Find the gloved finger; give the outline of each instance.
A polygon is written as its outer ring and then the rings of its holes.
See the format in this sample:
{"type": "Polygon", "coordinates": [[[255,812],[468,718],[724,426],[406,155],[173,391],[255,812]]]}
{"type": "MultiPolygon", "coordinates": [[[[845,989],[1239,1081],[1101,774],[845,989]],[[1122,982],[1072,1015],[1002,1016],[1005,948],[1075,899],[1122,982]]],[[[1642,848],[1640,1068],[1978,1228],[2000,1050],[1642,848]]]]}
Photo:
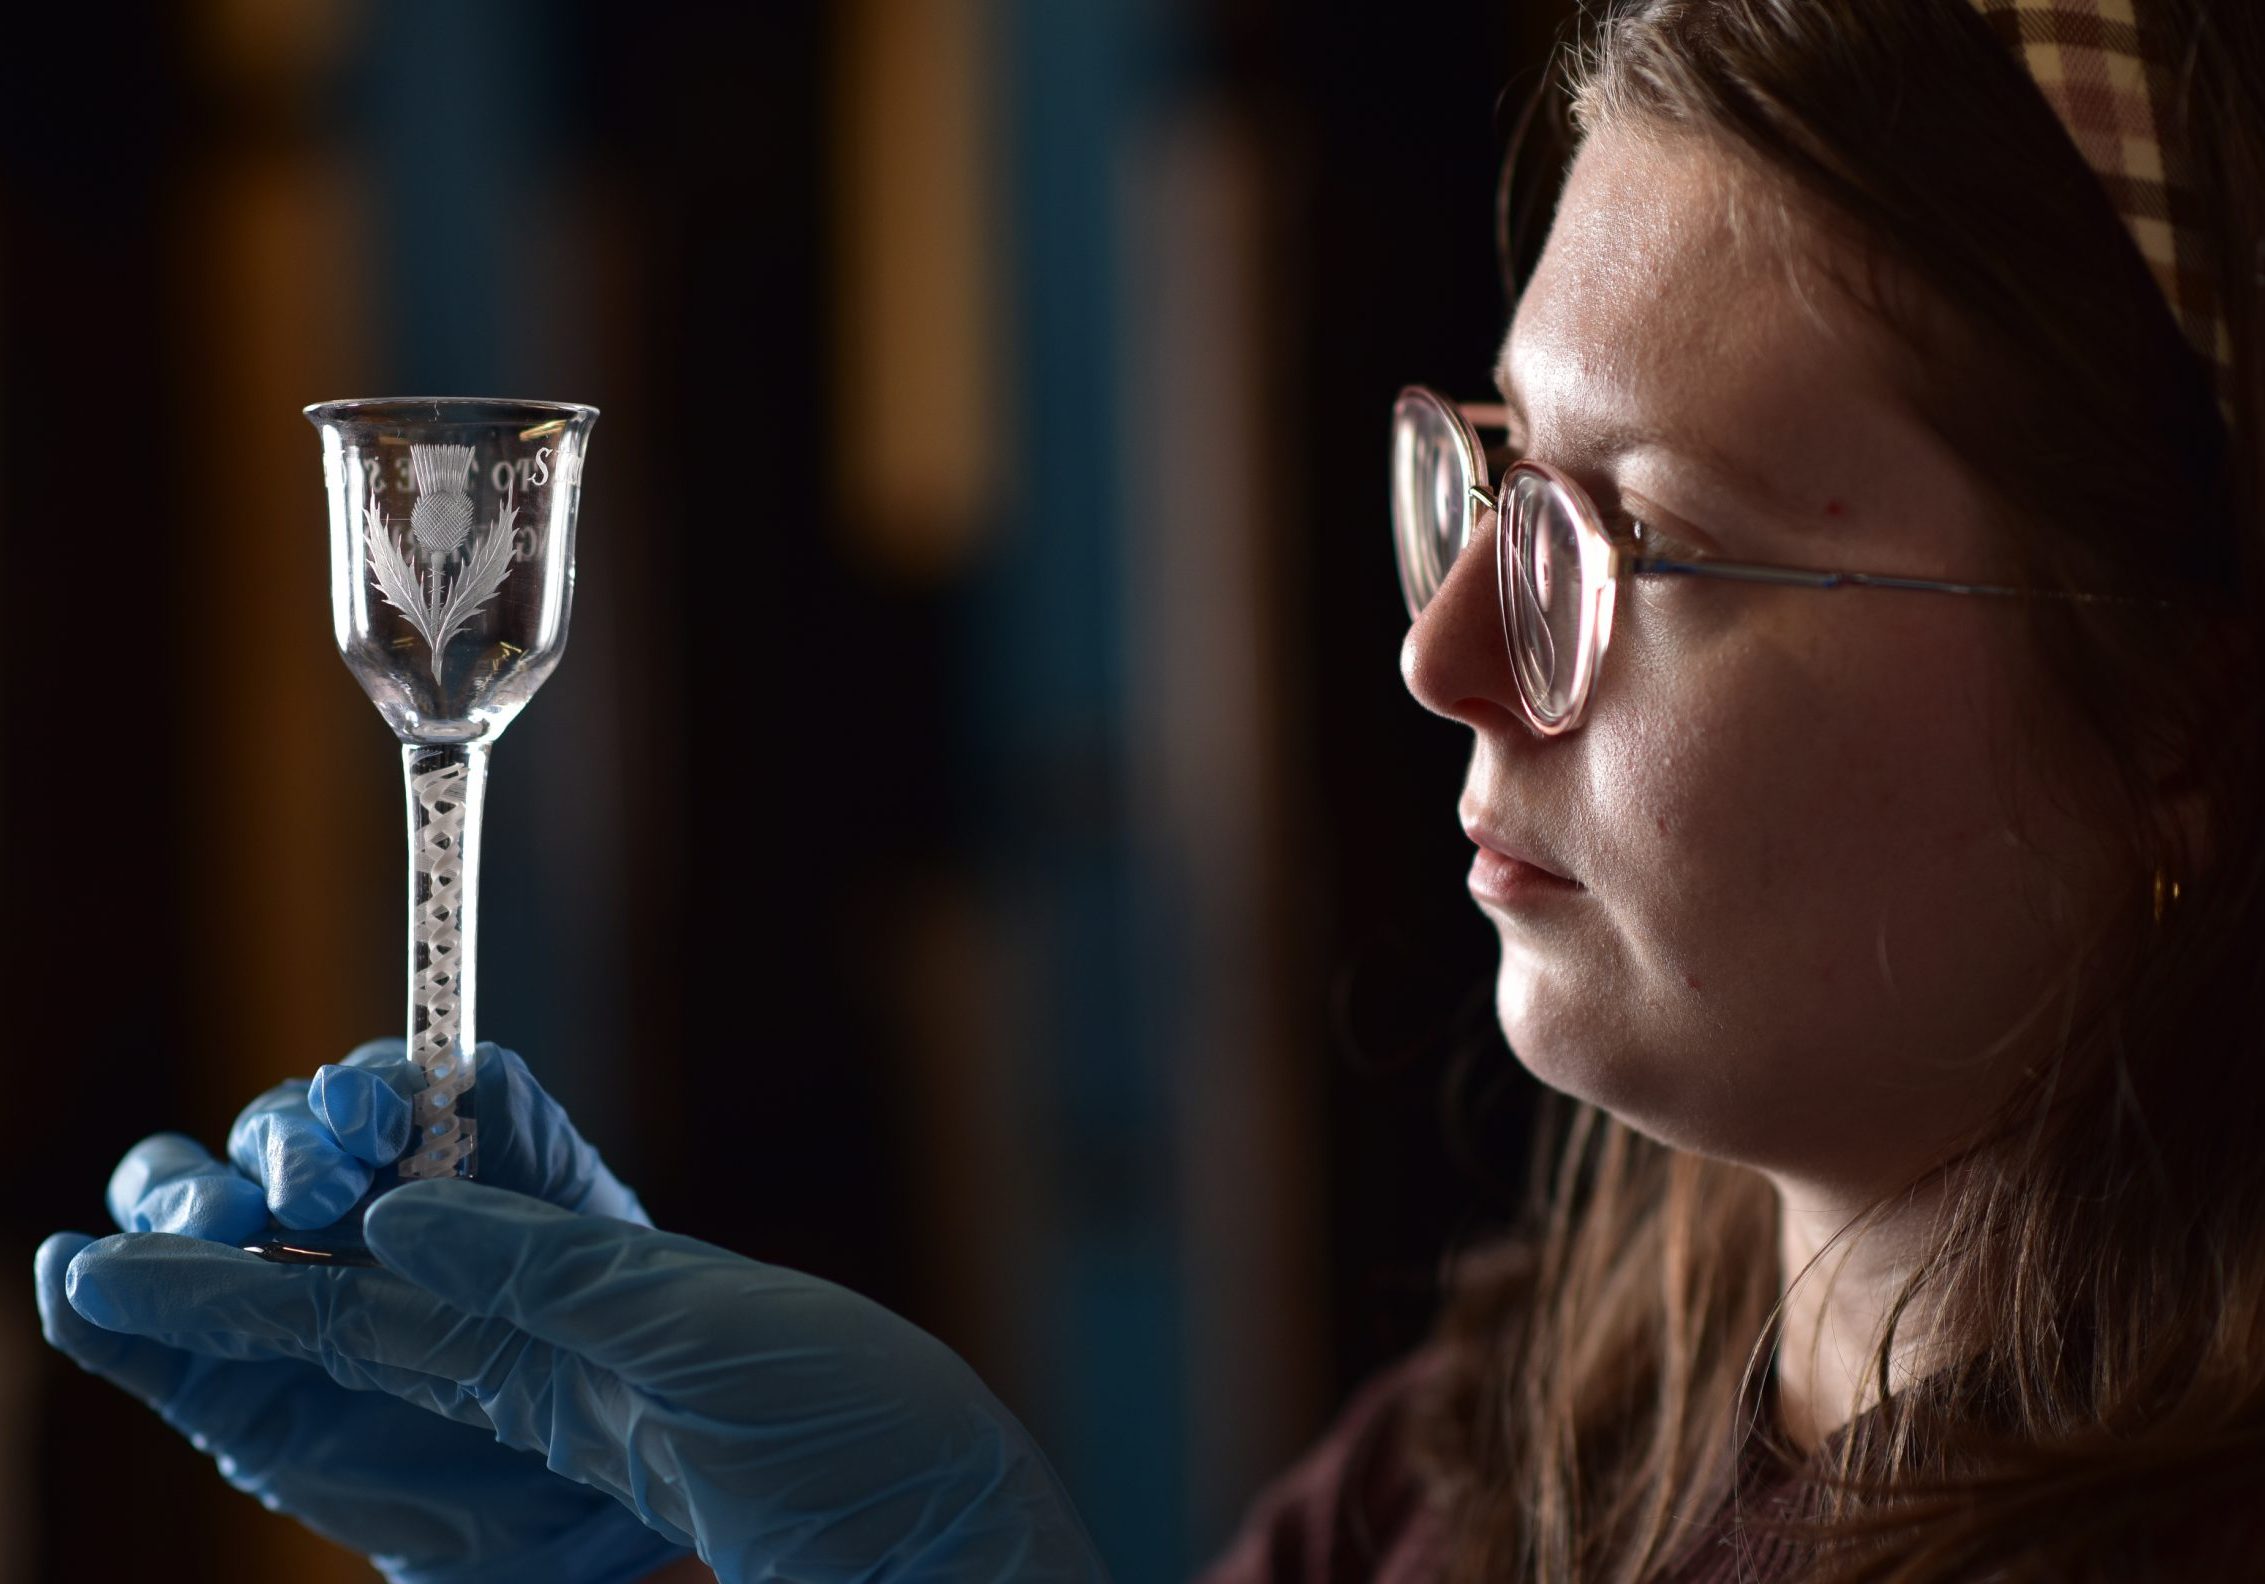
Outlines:
{"type": "Polygon", "coordinates": [[[69,1304],[65,1291],[65,1273],[73,1256],[96,1240],[81,1233],[57,1233],[44,1240],[35,1255],[34,1274],[36,1296],[45,1340],[90,1372],[101,1375],[150,1406],[159,1406],[173,1392],[188,1361],[183,1355],[139,1337],[106,1330],[86,1320],[69,1304]]]}
{"type": "Polygon", "coordinates": [[[44,1334],[61,1352],[145,1402],[219,1460],[230,1482],[376,1561],[388,1577],[475,1584],[531,1584],[563,1578],[639,1579],[681,1553],[678,1543],[632,1519],[609,1494],[547,1474],[522,1451],[500,1445],[487,1421],[453,1426],[382,1391],[344,1391],[305,1362],[228,1362],[97,1326],[78,1313],[64,1292],[69,1266],[94,1240],[60,1233],[43,1244],[35,1259],[35,1281],[44,1334]]]}
{"type": "Polygon", "coordinates": [[[342,1148],[309,1107],[307,1082],[296,1080],[277,1085],[253,1100],[238,1116],[228,1135],[228,1155],[237,1168],[260,1185],[275,1220],[292,1229],[325,1227],[338,1220],[368,1191],[375,1168],[342,1148]]]}
{"type": "Polygon", "coordinates": [[[95,1241],[82,1234],[60,1233],[47,1238],[35,1255],[35,1290],[45,1339],[85,1369],[111,1381],[190,1434],[206,1437],[215,1446],[255,1457],[272,1437],[277,1423],[269,1411],[276,1389],[289,1386],[289,1379],[228,1373],[215,1380],[215,1362],[144,1337],[107,1330],[85,1319],[68,1299],[69,1269],[74,1258],[95,1241]]]}
{"type": "Polygon", "coordinates": [[[106,1189],[106,1204],[119,1229],[130,1232],[165,1232],[237,1245],[258,1236],[267,1224],[267,1203],[259,1185],[219,1162],[198,1142],[178,1133],[161,1133],[141,1141],[128,1151],[113,1172],[106,1189]]]}
{"type": "Polygon", "coordinates": [[[370,1068],[383,1071],[399,1068],[414,1070],[407,1061],[405,1040],[398,1036],[387,1036],[364,1041],[341,1059],[341,1065],[370,1068]]]}
{"type": "Polygon", "coordinates": [[[401,1053],[401,1040],[373,1040],[347,1053],[347,1061],[326,1064],[306,1087],[306,1105],[341,1150],[375,1168],[391,1164],[409,1147],[414,1111],[409,1101],[422,1083],[416,1070],[401,1053]]]}
{"type": "Polygon", "coordinates": [[[239,1363],[297,1362],[315,1365],[351,1391],[380,1390],[430,1412],[487,1428],[472,1386],[490,1382],[497,1355],[514,1351],[499,1323],[476,1321],[386,1272],[274,1264],[236,1248],[161,1235],[111,1237],[79,1246],[69,1258],[62,1285],[70,1307],[95,1328],[138,1336],[201,1359],[239,1363]]]}
{"type": "Polygon", "coordinates": [[[119,1236],[86,1245],[71,1259],[65,1284],[70,1306],[98,1327],[120,1330],[221,1366],[312,1365],[355,1393],[378,1393],[482,1429],[508,1446],[542,1453],[552,1466],[630,1505],[677,1544],[689,1543],[690,1529],[673,1499],[663,1513],[641,1499],[624,1428],[612,1408],[625,1398],[619,1381],[497,1319],[470,1315],[386,1271],[277,1265],[216,1245],[163,1236],[119,1236]]]}

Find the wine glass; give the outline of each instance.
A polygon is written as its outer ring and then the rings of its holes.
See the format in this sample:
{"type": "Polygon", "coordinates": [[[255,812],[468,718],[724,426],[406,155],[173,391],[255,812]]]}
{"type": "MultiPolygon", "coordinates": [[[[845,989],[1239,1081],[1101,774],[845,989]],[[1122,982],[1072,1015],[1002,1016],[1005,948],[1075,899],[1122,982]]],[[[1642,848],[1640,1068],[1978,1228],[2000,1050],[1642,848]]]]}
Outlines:
{"type": "MultiPolygon", "coordinates": [[[[339,652],[402,744],[409,849],[408,1054],[420,1085],[413,1098],[416,1135],[390,1174],[403,1180],[476,1174],[474,1082],[479,851],[489,748],[555,667],[566,642],[574,576],[574,540],[581,476],[596,408],[571,403],[420,396],[324,402],[304,409],[321,434],[329,507],[333,625],[339,652]]],[[[252,1251],[286,1261],[367,1264],[358,1211],[316,1233],[275,1227],[252,1251]]]]}

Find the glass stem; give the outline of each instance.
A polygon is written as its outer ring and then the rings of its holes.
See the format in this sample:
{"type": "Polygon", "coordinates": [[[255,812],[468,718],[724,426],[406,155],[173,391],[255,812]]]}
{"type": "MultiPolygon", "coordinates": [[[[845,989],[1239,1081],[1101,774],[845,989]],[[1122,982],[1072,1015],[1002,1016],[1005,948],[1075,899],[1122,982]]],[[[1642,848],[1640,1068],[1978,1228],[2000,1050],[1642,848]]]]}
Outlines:
{"type": "Polygon", "coordinates": [[[403,1179],[474,1175],[476,1138],[471,1104],[474,1070],[479,853],[489,748],[485,743],[441,746],[403,745],[409,860],[409,979],[407,1049],[424,1085],[414,1098],[414,1117],[421,1134],[398,1164],[403,1179]]]}

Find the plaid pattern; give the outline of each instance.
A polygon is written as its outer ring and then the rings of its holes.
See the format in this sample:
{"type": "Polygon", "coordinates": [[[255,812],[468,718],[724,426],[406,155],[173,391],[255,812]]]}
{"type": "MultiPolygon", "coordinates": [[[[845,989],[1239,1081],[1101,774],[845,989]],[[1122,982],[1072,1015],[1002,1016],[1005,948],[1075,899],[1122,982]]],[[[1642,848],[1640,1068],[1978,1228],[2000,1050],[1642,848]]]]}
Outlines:
{"type": "Polygon", "coordinates": [[[2169,119],[2173,87],[2163,51],[2142,25],[2132,0],[1973,0],[1979,11],[2029,72],[2103,186],[2167,298],[2186,339],[2212,368],[2221,405],[2231,420],[2232,346],[2201,221],[2207,201],[2169,119]]]}

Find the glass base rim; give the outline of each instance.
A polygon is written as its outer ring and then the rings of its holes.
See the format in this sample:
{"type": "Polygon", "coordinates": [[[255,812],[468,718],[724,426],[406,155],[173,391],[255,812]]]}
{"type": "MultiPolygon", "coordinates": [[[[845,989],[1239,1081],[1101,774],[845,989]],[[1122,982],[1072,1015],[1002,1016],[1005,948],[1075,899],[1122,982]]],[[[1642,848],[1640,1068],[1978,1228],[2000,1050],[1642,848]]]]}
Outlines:
{"type": "Polygon", "coordinates": [[[240,1245],[243,1251],[273,1263],[352,1268],[377,1268],[379,1263],[366,1247],[347,1246],[325,1247],[298,1241],[278,1238],[240,1245]]]}

